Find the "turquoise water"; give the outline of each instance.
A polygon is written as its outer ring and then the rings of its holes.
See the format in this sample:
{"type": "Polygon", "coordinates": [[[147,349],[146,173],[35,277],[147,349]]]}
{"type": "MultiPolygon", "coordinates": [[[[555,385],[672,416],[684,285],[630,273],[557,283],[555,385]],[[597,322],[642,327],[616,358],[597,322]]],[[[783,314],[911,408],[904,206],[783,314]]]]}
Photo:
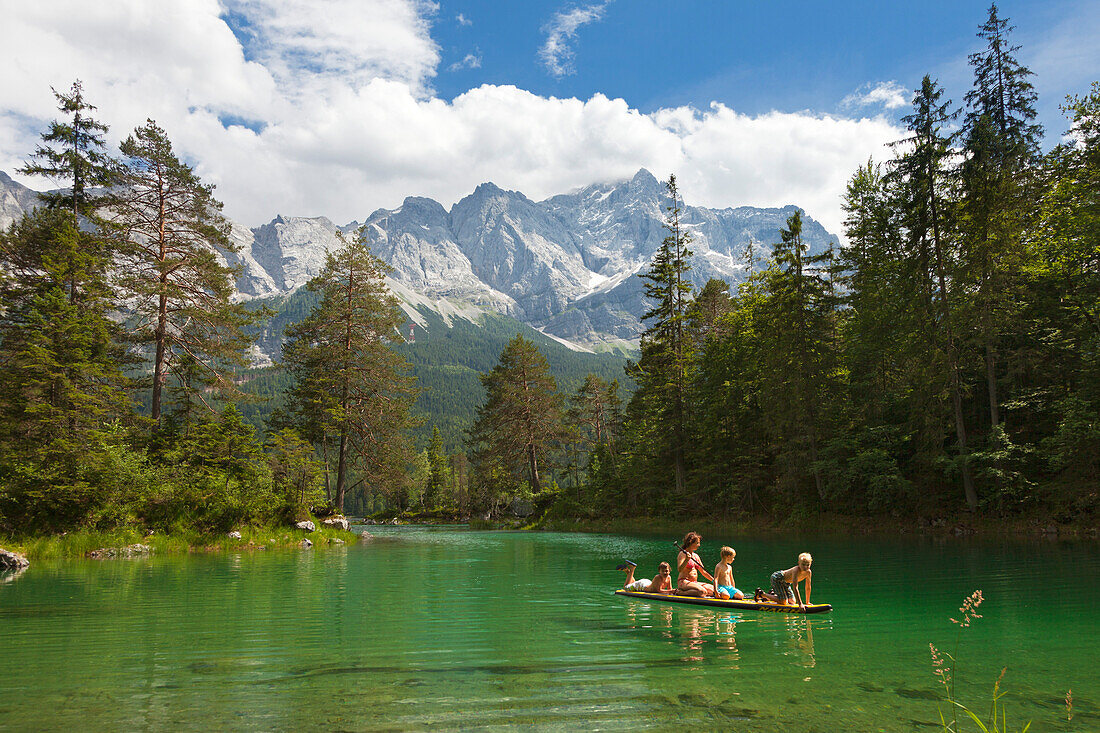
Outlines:
{"type": "Polygon", "coordinates": [[[800,550],[815,554],[813,600],[835,605],[832,614],[808,616],[740,612],[626,599],[610,595],[622,578],[613,568],[623,557],[636,560],[647,575],[676,553],[668,537],[548,533],[473,532],[457,528],[371,528],[376,542],[341,548],[122,560],[39,563],[0,589],[0,730],[223,730],[656,729],[767,731],[932,731],[942,688],[932,674],[928,644],[960,649],[959,698],[984,712],[1001,667],[1012,729],[1033,719],[1032,731],[1100,731],[1099,547],[1097,543],[920,540],[706,537],[700,554],[712,566],[722,543],[736,547],[735,579],[743,589],[763,585],[771,570],[792,566],[800,550]],[[948,619],[975,588],[985,594],[981,618],[960,632],[948,619]],[[1063,698],[1073,689],[1073,719],[1069,722],[1063,698]]]}

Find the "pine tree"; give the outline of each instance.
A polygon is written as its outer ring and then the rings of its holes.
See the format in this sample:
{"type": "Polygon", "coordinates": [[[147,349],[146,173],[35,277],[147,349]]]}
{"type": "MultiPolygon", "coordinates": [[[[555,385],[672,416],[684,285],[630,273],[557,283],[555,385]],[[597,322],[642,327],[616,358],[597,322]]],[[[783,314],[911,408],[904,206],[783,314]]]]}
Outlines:
{"type": "Polygon", "coordinates": [[[109,126],[95,120],[89,113],[97,108],[85,101],[81,80],[75,80],[68,95],[50,88],[58,102],[58,110],[71,117],[71,121],[52,121],[47,132],[42,135],[43,143],[38,146],[31,157],[34,162],[29,162],[18,170],[29,175],[39,175],[70,184],[68,190],[39,194],[50,208],[66,208],[76,216],[92,216],[97,208],[104,200],[104,196],[92,196],[87,188],[108,185],[112,182],[115,162],[106,150],[104,138],[109,126]]]}
{"type": "Polygon", "coordinates": [[[837,333],[835,325],[836,296],[825,264],[832,254],[809,256],[801,235],[802,227],[801,212],[796,211],[787,220],[786,228],[780,230],[781,241],[773,247],[772,266],[762,274],[764,300],[757,316],[760,326],[762,357],[767,376],[762,382],[764,403],[772,406],[768,413],[773,433],[783,441],[791,476],[811,475],[819,498],[825,499],[824,485],[818,463],[821,437],[826,433],[827,403],[840,390],[837,333]]]}
{"type": "Polygon", "coordinates": [[[120,279],[133,320],[132,339],[152,349],[151,418],[160,422],[166,380],[184,357],[205,374],[205,378],[224,392],[233,392],[232,370],[244,363],[242,354],[249,342],[242,329],[256,318],[241,304],[231,302],[234,270],[220,263],[217,249],[233,251],[228,238],[229,224],[219,213],[223,205],[213,197],[213,185],[203,184],[190,167],[178,160],[164,131],[150,119],[120,145],[125,160],[118,177],[118,186],[106,205],[113,216],[108,228],[117,239],[122,260],[120,279]]]}
{"type": "Polygon", "coordinates": [[[538,494],[544,488],[539,466],[545,467],[549,457],[564,438],[562,398],[550,373],[547,360],[534,343],[517,334],[502,351],[498,364],[489,373],[480,375],[486,393],[485,402],[479,407],[476,420],[470,430],[470,444],[474,451],[474,461],[483,468],[495,465],[506,471],[516,480],[525,478],[532,492],[538,494]]]}
{"type": "MultiPolygon", "coordinates": [[[[95,218],[96,209],[104,202],[105,196],[91,196],[88,187],[109,185],[113,181],[115,162],[106,150],[104,139],[108,127],[94,119],[89,113],[97,108],[85,101],[81,81],[75,80],[68,96],[50,88],[58,102],[58,110],[71,117],[71,121],[53,121],[26,165],[19,169],[23,174],[44,176],[69,185],[68,190],[40,193],[39,197],[51,208],[69,209],[75,217],[95,218]]],[[[76,302],[80,296],[76,273],[88,270],[90,264],[96,262],[103,266],[109,258],[104,239],[84,235],[80,246],[68,251],[70,278],[67,284],[69,302],[76,302]]]]}
{"type": "Polygon", "coordinates": [[[1029,79],[1033,73],[1014,58],[1020,47],[1010,44],[1008,20],[1000,18],[995,3],[977,35],[988,43],[985,49],[968,57],[974,72],[974,88],[966,95],[967,111],[964,124],[965,154],[961,170],[962,191],[960,224],[964,233],[964,274],[975,286],[980,344],[984,355],[990,425],[995,427],[1001,423],[998,377],[998,357],[1004,336],[1012,331],[1017,322],[1016,309],[1026,286],[1020,278],[1030,258],[1023,235],[1033,186],[1035,167],[1043,128],[1035,122],[1037,93],[1029,79]]]}
{"type": "Polygon", "coordinates": [[[675,496],[684,497],[686,480],[685,455],[687,427],[687,391],[692,351],[687,336],[687,311],[692,285],[688,279],[691,235],[683,225],[681,202],[675,177],[671,175],[666,185],[670,201],[664,225],[668,233],[656,253],[647,272],[643,274],[645,294],[653,302],[651,309],[642,318],[650,323],[640,340],[640,360],[628,368],[628,373],[639,385],[634,397],[640,403],[648,402],[656,412],[651,413],[655,421],[649,434],[653,441],[645,450],[660,463],[671,466],[675,482],[675,496]]]}
{"type": "Polygon", "coordinates": [[[0,483],[17,496],[8,516],[23,515],[45,526],[63,526],[78,521],[100,500],[94,488],[84,477],[103,447],[107,423],[127,411],[120,366],[124,357],[116,342],[117,327],[107,316],[112,305],[106,279],[104,258],[86,246],[90,236],[79,230],[77,218],[68,210],[43,208],[33,211],[0,236],[0,376],[0,483]],[[74,282],[82,295],[75,304],[70,298],[74,282]]]}
{"type": "Polygon", "coordinates": [[[895,161],[890,175],[897,180],[904,203],[903,221],[921,281],[922,299],[929,309],[926,329],[935,346],[945,354],[965,499],[970,510],[977,510],[978,499],[969,465],[969,450],[963,403],[964,388],[961,364],[961,346],[956,323],[958,316],[948,283],[955,283],[953,262],[949,258],[949,211],[952,203],[947,192],[950,170],[952,136],[944,132],[945,125],[955,116],[948,101],[941,102],[943,91],[928,75],[913,100],[914,111],[903,119],[912,135],[901,142],[912,148],[895,161]]]}
{"type": "Polygon", "coordinates": [[[335,506],[342,512],[347,492],[359,484],[394,490],[400,503],[405,468],[411,454],[407,431],[415,424],[409,413],[417,390],[404,357],[393,348],[399,337],[397,328],[404,320],[397,301],[383,281],[389,267],[371,253],[361,230],[353,240],[338,232],[340,248],[327,254],[324,269],[306,286],[322,297],[306,319],[288,329],[283,355],[285,364],[297,382],[290,396],[293,411],[312,440],[333,446],[336,461],[335,506]],[[358,483],[348,486],[352,469],[360,476],[358,483]]]}

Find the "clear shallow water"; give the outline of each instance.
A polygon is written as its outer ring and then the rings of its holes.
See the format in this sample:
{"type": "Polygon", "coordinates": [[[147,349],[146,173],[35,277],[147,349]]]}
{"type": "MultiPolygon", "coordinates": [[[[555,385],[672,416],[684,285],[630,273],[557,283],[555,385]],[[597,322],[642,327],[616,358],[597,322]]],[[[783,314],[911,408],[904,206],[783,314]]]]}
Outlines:
{"type": "Polygon", "coordinates": [[[722,543],[737,548],[736,580],[750,591],[775,569],[789,567],[803,549],[815,554],[813,600],[835,605],[830,615],[802,616],[729,611],[618,598],[609,594],[622,580],[613,565],[630,557],[649,575],[659,561],[675,559],[670,537],[475,532],[451,528],[370,528],[377,542],[339,549],[40,564],[0,588],[0,730],[371,730],[555,728],[562,729],[669,729],[681,727],[750,731],[920,731],[937,722],[938,685],[931,673],[928,642],[951,650],[957,629],[947,620],[974,588],[986,594],[981,617],[961,633],[959,695],[977,710],[986,711],[993,682],[1004,665],[1010,720],[1038,731],[1100,731],[1100,585],[1100,547],[1094,543],[939,541],[917,538],[836,540],[706,537],[701,556],[712,565],[722,543]],[[1074,692],[1074,720],[1067,723],[1063,699],[1068,687],[1074,692]]]}

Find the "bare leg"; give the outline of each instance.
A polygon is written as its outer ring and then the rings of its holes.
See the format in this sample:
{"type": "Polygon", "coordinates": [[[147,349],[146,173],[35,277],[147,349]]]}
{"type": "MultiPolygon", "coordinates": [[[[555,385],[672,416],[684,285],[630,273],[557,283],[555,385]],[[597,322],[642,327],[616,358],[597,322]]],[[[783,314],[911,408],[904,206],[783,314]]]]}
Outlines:
{"type": "Polygon", "coordinates": [[[629,586],[631,584],[635,581],[634,574],[635,567],[633,565],[629,565],[623,570],[626,574],[626,578],[624,582],[623,587],[629,586]]]}
{"type": "Polygon", "coordinates": [[[702,583],[685,580],[681,580],[678,584],[678,588],[677,592],[681,595],[696,597],[704,597],[713,596],[713,588],[702,583]]]}

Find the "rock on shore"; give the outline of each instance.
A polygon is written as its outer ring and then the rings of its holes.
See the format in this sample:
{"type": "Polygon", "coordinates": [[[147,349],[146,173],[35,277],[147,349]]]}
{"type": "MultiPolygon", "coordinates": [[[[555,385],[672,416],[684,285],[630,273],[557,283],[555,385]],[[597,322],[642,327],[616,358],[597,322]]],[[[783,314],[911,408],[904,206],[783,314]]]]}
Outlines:
{"type": "Polygon", "coordinates": [[[26,568],[30,564],[26,557],[17,553],[0,548],[0,572],[13,571],[18,571],[26,568]]]}
{"type": "Polygon", "coordinates": [[[150,546],[141,544],[133,544],[124,547],[112,548],[102,548],[91,551],[87,555],[88,558],[97,559],[126,558],[147,555],[152,553],[152,549],[150,546]]]}
{"type": "Polygon", "coordinates": [[[349,531],[349,523],[346,517],[340,516],[335,516],[322,520],[323,525],[330,528],[336,528],[345,531],[349,531]]]}

